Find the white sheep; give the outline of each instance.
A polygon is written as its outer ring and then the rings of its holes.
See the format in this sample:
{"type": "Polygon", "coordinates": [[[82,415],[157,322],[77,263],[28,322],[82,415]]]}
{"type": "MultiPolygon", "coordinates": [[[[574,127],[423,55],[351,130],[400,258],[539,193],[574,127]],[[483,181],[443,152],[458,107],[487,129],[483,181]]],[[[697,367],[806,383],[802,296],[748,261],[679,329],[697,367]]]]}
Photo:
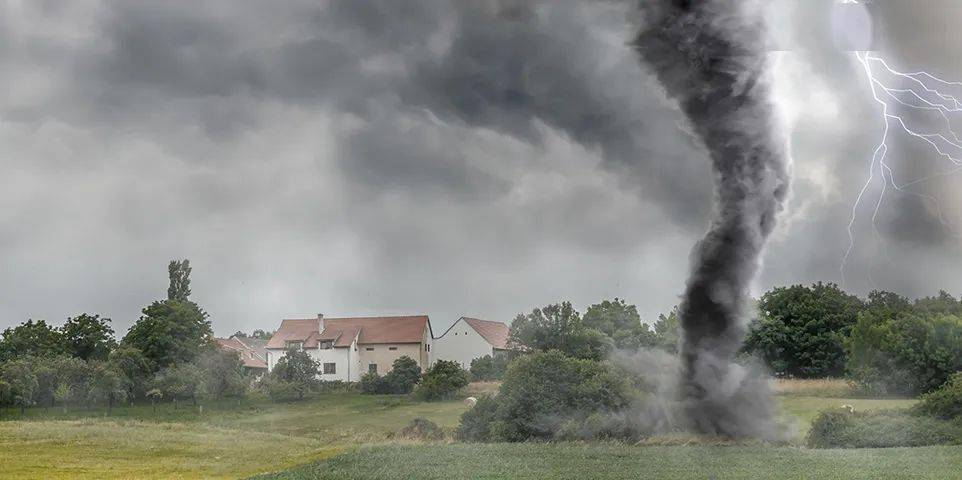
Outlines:
{"type": "Polygon", "coordinates": [[[848,410],[849,413],[854,413],[854,408],[852,405],[848,404],[845,404],[840,406],[840,408],[848,410]]]}
{"type": "Polygon", "coordinates": [[[477,399],[474,397],[467,397],[464,402],[469,407],[473,407],[477,404],[477,399]]]}

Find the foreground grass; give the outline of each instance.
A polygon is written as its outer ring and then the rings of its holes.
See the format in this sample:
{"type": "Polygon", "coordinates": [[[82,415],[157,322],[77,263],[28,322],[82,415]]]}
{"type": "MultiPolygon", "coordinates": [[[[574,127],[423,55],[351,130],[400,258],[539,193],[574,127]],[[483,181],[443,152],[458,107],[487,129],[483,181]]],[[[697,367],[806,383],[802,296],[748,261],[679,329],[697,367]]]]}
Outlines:
{"type": "Polygon", "coordinates": [[[285,468],[339,453],[341,448],[326,446],[319,440],[253,432],[239,432],[198,425],[170,424],[134,421],[83,420],[75,421],[0,422],[0,475],[4,478],[43,478],[47,479],[72,478],[232,478],[285,468]]]}
{"type": "MultiPolygon", "coordinates": [[[[390,396],[368,396],[343,393],[323,395],[293,404],[275,404],[259,398],[205,405],[203,409],[181,405],[137,405],[114,408],[109,418],[102,409],[69,411],[65,414],[59,409],[29,409],[25,420],[0,422],[0,478],[79,478],[102,479],[154,478],[239,478],[262,472],[275,471],[325,458],[361,444],[382,443],[390,440],[394,433],[416,417],[424,417],[453,429],[465,407],[461,401],[426,403],[390,396]]],[[[7,411],[6,419],[15,415],[7,411]]]]}
{"type": "Polygon", "coordinates": [[[539,479],[581,479],[590,478],[619,479],[757,479],[761,478],[798,479],[822,478],[833,479],[962,479],[962,447],[929,447],[906,449],[814,450],[789,447],[749,446],[706,447],[702,446],[670,447],[643,447],[614,444],[449,444],[451,445],[383,446],[362,449],[282,473],[255,477],[260,480],[355,479],[539,479]]]}
{"type": "MultiPolygon", "coordinates": [[[[104,409],[28,409],[23,420],[16,409],[4,410],[2,418],[16,421],[0,421],[0,478],[238,478],[326,459],[341,452],[352,452],[360,445],[395,443],[394,434],[416,417],[424,417],[452,431],[466,407],[461,401],[427,403],[394,396],[367,396],[354,393],[329,393],[292,404],[277,404],[256,396],[244,400],[206,403],[201,408],[189,405],[139,405],[116,407],[106,417],[104,409]]],[[[859,411],[910,406],[913,400],[874,400],[814,397],[796,394],[778,396],[783,412],[798,425],[799,443],[819,409],[836,409],[843,404],[851,404],[859,411]]],[[[592,455],[596,447],[587,445],[562,445],[548,457],[573,455],[572,459],[586,457],[585,464],[573,463],[567,467],[583,472],[596,468],[592,455]]],[[[671,460],[699,462],[699,447],[679,446],[665,451],[671,460]]],[[[662,450],[638,450],[643,447],[606,447],[619,467],[624,455],[650,455],[662,450]]],[[[432,445],[423,447],[422,454],[460,455],[457,445],[432,445]]],[[[792,452],[809,456],[804,450],[755,447],[759,455],[787,455],[792,452]]],[[[344,468],[358,452],[329,460],[344,468]]],[[[471,395],[494,389],[497,384],[474,385],[471,395]]],[[[371,461],[385,468],[398,464],[396,460],[382,460],[375,456],[371,461]]],[[[463,446],[487,454],[492,446],[463,446]]],[[[464,462],[464,474],[471,478],[472,462],[464,462]]],[[[383,455],[402,455],[388,448],[383,455]]],[[[422,473],[412,472],[407,478],[420,478],[422,473]]],[[[562,468],[554,464],[545,464],[545,468],[562,468]]],[[[364,455],[382,450],[362,450],[364,455]]],[[[350,478],[367,478],[360,473],[350,478]]],[[[509,446],[508,450],[530,446],[509,446]]],[[[450,462],[462,462],[456,455],[450,462]]],[[[624,468],[636,468],[631,461],[624,468]]],[[[739,452],[738,447],[723,452],[739,452]]],[[[497,463],[497,457],[484,460],[497,463]]],[[[550,450],[553,446],[538,446],[550,450]]]]}

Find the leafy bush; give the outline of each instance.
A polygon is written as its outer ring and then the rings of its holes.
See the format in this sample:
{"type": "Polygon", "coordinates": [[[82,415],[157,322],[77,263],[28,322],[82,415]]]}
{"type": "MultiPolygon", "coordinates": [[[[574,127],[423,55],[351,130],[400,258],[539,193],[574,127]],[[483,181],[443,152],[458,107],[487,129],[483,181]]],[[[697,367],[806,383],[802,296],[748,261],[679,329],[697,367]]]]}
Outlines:
{"type": "Polygon", "coordinates": [[[469,369],[472,379],[476,381],[486,381],[499,380],[504,377],[509,359],[507,354],[496,354],[495,356],[487,355],[473,359],[469,369]]]}
{"type": "Polygon", "coordinates": [[[264,379],[263,384],[267,394],[272,401],[279,402],[291,402],[299,400],[303,398],[307,389],[304,383],[269,377],[264,379]]]}
{"type": "Polygon", "coordinates": [[[410,394],[421,378],[421,370],[416,361],[407,356],[401,356],[393,362],[391,371],[382,377],[375,372],[368,372],[361,377],[360,386],[362,393],[369,394],[410,394]]]}
{"type": "Polygon", "coordinates": [[[383,378],[384,387],[387,391],[384,393],[401,394],[406,394],[411,392],[421,379],[421,369],[415,360],[407,356],[401,356],[393,362],[391,371],[386,374],[383,378]]]}
{"type": "Polygon", "coordinates": [[[807,438],[808,446],[814,448],[863,448],[908,447],[962,443],[962,422],[958,421],[950,422],[924,416],[915,416],[903,411],[856,412],[852,413],[844,410],[823,411],[814,421],[807,438]]]}
{"type": "Polygon", "coordinates": [[[917,413],[943,419],[962,418],[962,372],[957,372],[950,377],[949,381],[937,390],[923,395],[920,402],[915,408],[917,413]]]}
{"type": "Polygon", "coordinates": [[[475,408],[463,415],[458,435],[469,441],[519,441],[560,438],[559,434],[566,425],[568,434],[574,430],[597,433],[601,436],[609,436],[610,429],[602,420],[607,414],[624,409],[631,401],[631,391],[625,380],[606,365],[595,361],[569,357],[558,351],[536,352],[536,353],[518,358],[509,367],[497,397],[481,400],[475,408]],[[605,428],[596,429],[587,424],[589,420],[605,428]]]}
{"type": "Polygon", "coordinates": [[[403,438],[421,440],[439,440],[444,438],[444,432],[440,426],[433,422],[422,417],[417,417],[401,430],[399,435],[403,438]]]}
{"type": "Polygon", "coordinates": [[[419,398],[429,401],[447,399],[452,397],[469,383],[469,375],[467,371],[463,369],[459,363],[455,361],[438,360],[423,374],[421,382],[417,389],[416,393],[419,398]]]}
{"type": "Polygon", "coordinates": [[[361,377],[360,384],[361,392],[365,394],[381,394],[386,393],[386,385],[382,377],[375,372],[368,372],[361,377]]]}
{"type": "Polygon", "coordinates": [[[491,439],[490,429],[491,425],[497,420],[497,414],[499,405],[495,397],[485,395],[477,398],[477,401],[474,407],[464,412],[461,416],[459,426],[456,432],[456,438],[461,441],[472,442],[483,442],[491,439]]]}

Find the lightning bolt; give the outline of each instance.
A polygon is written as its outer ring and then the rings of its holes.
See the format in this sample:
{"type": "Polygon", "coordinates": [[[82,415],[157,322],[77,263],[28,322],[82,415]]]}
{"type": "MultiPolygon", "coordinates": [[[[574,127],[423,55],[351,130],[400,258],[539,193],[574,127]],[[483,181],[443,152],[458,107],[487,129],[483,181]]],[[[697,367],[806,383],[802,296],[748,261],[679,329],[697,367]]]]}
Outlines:
{"type": "Polygon", "coordinates": [[[955,235],[954,228],[944,219],[940,204],[935,197],[908,190],[913,186],[935,178],[955,173],[962,170],[962,160],[958,157],[962,150],[962,140],[953,128],[951,115],[962,112],[962,101],[948,91],[955,87],[962,87],[962,82],[947,81],[925,71],[903,72],[891,67],[884,59],[869,52],[857,52],[856,56],[869,83],[873,99],[880,107],[884,127],[880,141],[873,153],[866,181],[858,193],[847,229],[850,242],[840,266],[843,286],[845,281],[845,269],[856,246],[855,225],[859,208],[865,199],[866,193],[878,176],[881,181],[881,190],[874,204],[874,209],[871,219],[875,237],[879,241],[878,218],[886,193],[890,188],[900,193],[914,196],[933,205],[942,225],[955,235]],[[935,154],[950,164],[951,169],[902,183],[897,182],[892,169],[888,163],[889,143],[896,134],[907,136],[921,142],[935,154]],[[939,115],[945,127],[939,131],[919,131],[910,126],[911,122],[897,112],[899,107],[939,115]]]}

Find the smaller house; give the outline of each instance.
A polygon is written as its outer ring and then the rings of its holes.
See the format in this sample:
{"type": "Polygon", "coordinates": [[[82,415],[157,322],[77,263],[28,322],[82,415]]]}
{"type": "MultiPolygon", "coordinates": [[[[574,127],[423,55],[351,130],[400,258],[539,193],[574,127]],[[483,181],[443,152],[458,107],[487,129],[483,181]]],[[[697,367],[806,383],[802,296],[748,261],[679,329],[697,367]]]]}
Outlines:
{"type": "Polygon", "coordinates": [[[220,350],[237,352],[242,360],[245,371],[255,376],[259,376],[267,372],[267,340],[258,339],[243,337],[232,336],[229,338],[214,338],[220,350]]]}
{"type": "Polygon", "coordinates": [[[502,322],[485,320],[468,317],[461,317],[439,337],[434,338],[432,362],[438,360],[453,360],[458,362],[467,370],[473,360],[488,355],[492,356],[510,350],[508,343],[509,329],[508,325],[502,322]]]}

